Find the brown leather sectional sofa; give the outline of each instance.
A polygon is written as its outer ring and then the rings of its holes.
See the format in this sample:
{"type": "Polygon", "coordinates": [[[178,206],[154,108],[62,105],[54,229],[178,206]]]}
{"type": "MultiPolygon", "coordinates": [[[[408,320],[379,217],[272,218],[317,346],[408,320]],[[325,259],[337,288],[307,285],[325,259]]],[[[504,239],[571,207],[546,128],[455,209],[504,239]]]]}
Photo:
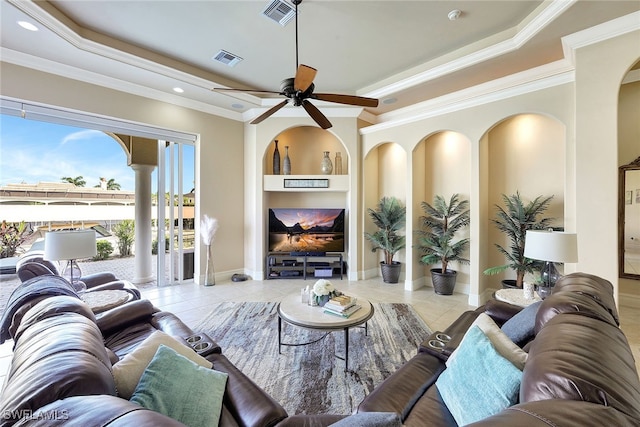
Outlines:
{"type": "MultiPolygon", "coordinates": [[[[13,362],[1,397],[0,410],[2,425],[155,426],[180,424],[168,418],[117,397],[111,370],[112,363],[127,354],[153,332],[161,330],[188,343],[193,332],[171,313],[158,311],[146,300],[135,301],[96,316],[78,298],[63,295],[43,298],[28,302],[18,311],[10,330],[15,342],[13,362]],[[62,414],[61,421],[42,418],[36,414],[62,414]]],[[[640,426],[640,381],[627,339],[619,328],[619,320],[610,283],[597,277],[584,274],[573,274],[561,279],[550,297],[541,304],[535,320],[535,337],[523,347],[528,351],[520,391],[520,403],[472,425],[479,426],[640,426]]],[[[486,313],[500,326],[521,310],[508,304],[491,301],[477,310],[464,313],[444,332],[452,338],[443,349],[434,350],[425,342],[416,355],[364,399],[356,412],[396,412],[405,426],[457,426],[435,385],[440,374],[446,369],[445,362],[479,314],[486,313]]],[[[326,426],[343,419],[344,415],[287,415],[283,408],[240,372],[224,357],[216,343],[205,336],[199,342],[198,350],[217,370],[229,373],[220,422],[220,426],[326,426]]]]}
{"type": "MultiPolygon", "coordinates": [[[[474,426],[571,427],[600,426],[633,427],[640,426],[640,382],[631,350],[625,336],[619,327],[619,319],[613,295],[612,285],[607,281],[592,275],[577,273],[563,277],[556,286],[552,295],[543,301],[538,310],[535,321],[535,338],[523,346],[529,355],[524,368],[519,397],[519,403],[493,416],[472,424],[474,426]]],[[[484,311],[500,326],[521,310],[511,305],[493,300],[476,310],[464,313],[444,332],[453,338],[442,351],[431,350],[426,341],[417,354],[360,402],[357,412],[396,412],[406,427],[449,427],[457,425],[435,385],[440,374],[446,369],[445,362],[476,318],[484,311]]],[[[329,425],[336,420],[331,417],[298,415],[285,419],[280,426],[299,426],[312,427],[329,425]]]]}
{"type": "Polygon", "coordinates": [[[55,295],[37,295],[14,310],[13,320],[6,330],[14,342],[14,352],[11,366],[0,399],[0,426],[136,426],[177,426],[182,424],[156,412],[147,410],[118,396],[111,365],[129,353],[154,332],[160,330],[190,346],[213,365],[213,369],[227,373],[228,377],[219,426],[273,426],[287,416],[286,411],[250,379],[241,372],[222,354],[218,345],[204,334],[198,334],[197,340],[192,339],[196,334],[174,315],[157,309],[147,300],[136,300],[102,313],[96,316],[85,303],[73,295],[65,294],[65,281],[58,276],[40,276],[32,280],[47,282],[46,289],[59,288],[55,295]]]}

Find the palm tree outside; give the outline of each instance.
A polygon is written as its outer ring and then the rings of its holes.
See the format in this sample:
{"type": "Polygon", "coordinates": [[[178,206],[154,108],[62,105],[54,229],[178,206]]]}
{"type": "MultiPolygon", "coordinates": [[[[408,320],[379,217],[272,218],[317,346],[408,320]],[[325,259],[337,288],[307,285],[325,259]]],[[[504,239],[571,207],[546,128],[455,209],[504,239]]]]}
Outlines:
{"type": "Polygon", "coordinates": [[[108,190],[112,190],[117,191],[121,190],[121,185],[115,181],[116,180],[112,178],[107,181],[105,177],[100,177],[100,183],[94,186],[94,188],[102,188],[108,190]]]}
{"type": "Polygon", "coordinates": [[[74,178],[70,177],[63,177],[60,179],[64,182],[68,182],[73,184],[77,187],[83,187],[86,185],[86,181],[84,180],[83,176],[78,176],[74,178]]]}

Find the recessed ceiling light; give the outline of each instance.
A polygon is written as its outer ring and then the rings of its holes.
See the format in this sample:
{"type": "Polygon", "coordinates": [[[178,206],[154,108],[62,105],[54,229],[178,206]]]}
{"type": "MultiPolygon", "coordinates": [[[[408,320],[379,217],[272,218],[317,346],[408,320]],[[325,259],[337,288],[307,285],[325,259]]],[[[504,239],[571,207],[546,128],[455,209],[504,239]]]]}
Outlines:
{"type": "Polygon", "coordinates": [[[235,103],[231,105],[232,108],[237,109],[243,109],[244,107],[244,105],[243,104],[235,103]]]}
{"type": "Polygon", "coordinates": [[[393,97],[391,98],[387,98],[382,101],[383,104],[392,104],[396,102],[397,102],[397,98],[393,97]]]}
{"type": "Polygon", "coordinates": [[[25,21],[18,21],[18,25],[19,25],[24,29],[31,31],[35,31],[34,32],[39,30],[37,26],[29,22],[25,21]]]}
{"type": "Polygon", "coordinates": [[[178,87],[174,87],[173,90],[174,92],[178,93],[182,93],[185,91],[182,88],[178,87]]]}

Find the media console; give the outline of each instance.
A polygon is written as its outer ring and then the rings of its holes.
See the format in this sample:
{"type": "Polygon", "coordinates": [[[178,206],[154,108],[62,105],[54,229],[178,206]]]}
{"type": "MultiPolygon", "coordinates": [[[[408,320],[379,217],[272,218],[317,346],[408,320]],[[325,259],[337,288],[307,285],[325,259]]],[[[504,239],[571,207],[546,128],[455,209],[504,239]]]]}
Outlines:
{"type": "Polygon", "coordinates": [[[317,252],[291,252],[287,253],[279,252],[270,252],[266,258],[266,279],[289,278],[302,278],[306,280],[309,275],[315,278],[327,278],[338,276],[342,279],[344,265],[342,253],[317,252]]]}

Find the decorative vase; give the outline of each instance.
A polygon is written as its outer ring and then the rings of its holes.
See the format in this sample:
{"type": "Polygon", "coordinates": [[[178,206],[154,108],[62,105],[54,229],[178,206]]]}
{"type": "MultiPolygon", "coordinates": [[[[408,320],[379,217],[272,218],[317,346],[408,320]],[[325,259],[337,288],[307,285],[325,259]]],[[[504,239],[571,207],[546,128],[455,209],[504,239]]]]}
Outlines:
{"type": "Polygon", "coordinates": [[[328,175],[332,173],[333,169],[333,165],[331,160],[329,156],[329,151],[324,151],[324,155],[321,164],[321,170],[323,174],[328,175]]]}
{"type": "Polygon", "coordinates": [[[273,174],[276,175],[280,175],[280,165],[281,161],[280,154],[278,147],[278,140],[274,140],[275,146],[274,152],[273,155],[273,174]]]}
{"type": "Polygon", "coordinates": [[[336,175],[340,175],[343,173],[342,166],[342,161],[341,152],[336,152],[335,159],[335,173],[336,175]]]}
{"type": "Polygon", "coordinates": [[[205,273],[205,281],[204,286],[211,286],[215,285],[215,274],[212,256],[211,253],[211,245],[207,245],[207,257],[205,273]]]}
{"type": "Polygon", "coordinates": [[[285,146],[285,155],[283,165],[283,171],[284,175],[291,175],[291,162],[288,151],[289,147],[290,146],[285,146]]]}

